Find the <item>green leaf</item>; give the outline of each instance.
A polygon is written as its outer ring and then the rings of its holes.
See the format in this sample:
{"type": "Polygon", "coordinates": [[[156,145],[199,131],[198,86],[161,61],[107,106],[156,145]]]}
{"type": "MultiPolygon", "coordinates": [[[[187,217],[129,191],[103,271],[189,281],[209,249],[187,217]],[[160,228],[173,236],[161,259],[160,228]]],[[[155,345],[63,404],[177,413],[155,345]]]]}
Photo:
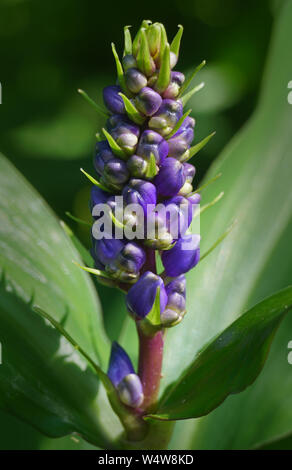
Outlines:
{"type": "Polygon", "coordinates": [[[182,374],[178,380],[167,390],[162,398],[155,415],[151,415],[153,419],[172,420],[194,418],[207,414],[222,403],[228,395],[240,392],[253,383],[263,367],[273,338],[278,327],[288,310],[292,308],[292,286],[270,297],[258,304],[243,315],[225,330],[202,351],[193,362],[182,374]]]}
{"type": "MultiPolygon", "coordinates": [[[[51,437],[60,437],[73,432],[78,432],[95,445],[108,446],[108,441],[101,428],[98,417],[97,395],[99,383],[97,377],[71,344],[34,312],[31,307],[32,302],[26,303],[13,292],[10,284],[5,285],[3,279],[0,286],[0,316],[1,328],[0,339],[2,347],[2,363],[0,367],[0,405],[1,409],[14,415],[31,424],[41,432],[51,437]]],[[[62,320],[66,320],[67,313],[62,320]]]]}
{"type": "MultiPolygon", "coordinates": [[[[54,421],[49,425],[50,420],[42,410],[32,412],[34,406],[38,409],[37,398],[33,406],[32,395],[39,396],[38,390],[33,391],[38,379],[37,369],[40,375],[45,368],[45,361],[64,362],[64,346],[61,341],[53,340],[56,344],[55,349],[46,344],[46,332],[52,330],[44,329],[43,324],[30,309],[29,304],[31,297],[43,309],[52,313],[57,321],[62,323],[83,349],[96,361],[105,366],[108,360],[110,349],[109,343],[104,331],[101,317],[100,306],[93,284],[89,276],[73,264],[72,260],[81,261],[78,252],[57,219],[38,194],[6,159],[0,155],[0,267],[5,273],[7,287],[14,292],[12,300],[6,293],[1,296],[1,340],[3,344],[3,366],[0,366],[0,380],[2,389],[7,390],[5,407],[22,419],[28,420],[50,435],[60,435],[58,427],[54,428],[54,421]],[[5,369],[5,349],[10,351],[10,361],[5,369]],[[26,355],[27,341],[30,346],[29,361],[26,355]],[[30,390],[24,397],[21,392],[22,387],[30,390]],[[19,374],[21,386],[17,389],[17,378],[19,374]],[[39,344],[48,349],[39,349],[39,344]],[[33,371],[34,363],[39,366],[33,371]]],[[[62,373],[61,369],[55,372],[56,381],[46,385],[58,389],[60,382],[68,380],[67,372],[62,373]]],[[[95,410],[94,398],[91,394],[88,398],[95,410]]],[[[79,394],[76,385],[71,384],[73,393],[79,394]]],[[[89,406],[85,397],[83,406],[89,406]]],[[[96,379],[94,379],[96,395],[97,394],[96,379]]],[[[60,415],[60,420],[67,418],[60,415]]]]}
{"type": "MultiPolygon", "coordinates": [[[[292,269],[291,240],[292,236],[291,149],[292,121],[291,108],[287,101],[287,84],[292,74],[292,65],[286,45],[291,42],[292,3],[286,1],[276,24],[258,106],[251,119],[227,147],[208,173],[207,180],[222,171],[222,178],[202,192],[203,201],[212,199],[219,191],[224,190],[225,196],[220,205],[220,210],[206,211],[201,218],[202,252],[208,249],[233,220],[237,219],[237,224],[223,243],[187,276],[187,314],[180,326],[167,333],[162,383],[164,388],[176,379],[178,369],[184,370],[189,367],[196,354],[207,342],[230,324],[239,314],[275,291],[291,283],[292,269]]],[[[292,431],[292,408],[291,393],[292,381],[291,368],[287,360],[287,344],[291,340],[292,318],[287,316],[280,328],[263,372],[254,384],[241,394],[229,397],[223,405],[206,417],[177,426],[177,430],[171,445],[175,448],[228,448],[248,448],[292,431]],[[184,439],[180,438],[183,429],[184,439]]]]}
{"type": "Polygon", "coordinates": [[[72,241],[82,260],[87,266],[92,267],[94,265],[92,256],[90,254],[88,249],[82,244],[78,238],[71,229],[64,221],[60,221],[60,224],[63,229],[68,236],[72,241]]]}

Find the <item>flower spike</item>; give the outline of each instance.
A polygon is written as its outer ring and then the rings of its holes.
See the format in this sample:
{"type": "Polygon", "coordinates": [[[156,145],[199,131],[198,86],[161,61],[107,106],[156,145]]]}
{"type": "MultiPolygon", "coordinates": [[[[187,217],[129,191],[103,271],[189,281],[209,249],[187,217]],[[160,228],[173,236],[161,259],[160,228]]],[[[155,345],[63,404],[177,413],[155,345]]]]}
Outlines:
{"type": "MultiPolygon", "coordinates": [[[[217,203],[223,197],[223,191],[214,200],[199,208],[202,190],[221,175],[216,176],[195,191],[196,168],[187,161],[198,153],[212,137],[214,132],[192,146],[195,133],[195,120],[191,115],[191,110],[184,109],[188,101],[203,87],[203,83],[193,86],[191,82],[200,69],[206,64],[204,60],[186,79],[183,73],[175,68],[179,57],[183,28],[180,24],[170,44],[163,23],[143,20],[135,36],[130,35],[130,26],[124,26],[124,43],[123,58],[119,58],[114,43],[112,49],[116,66],[117,75],[103,90],[103,99],[107,112],[101,110],[85,93],[81,93],[107,120],[95,143],[94,166],[97,174],[96,178],[81,170],[93,184],[90,201],[93,219],[91,256],[92,264],[87,262],[80,268],[96,276],[99,282],[122,290],[126,295],[126,304],[131,319],[136,323],[139,339],[139,365],[136,373],[129,357],[122,347],[113,342],[107,377],[111,386],[109,400],[114,410],[122,410],[119,416],[126,430],[130,427],[136,439],[136,431],[146,431],[143,417],[154,411],[158,401],[163,353],[164,331],[182,321],[186,312],[186,273],[197,265],[200,259],[200,234],[190,234],[192,219],[217,203]]],[[[73,216],[69,215],[74,220],[83,223],[73,216]]]]}

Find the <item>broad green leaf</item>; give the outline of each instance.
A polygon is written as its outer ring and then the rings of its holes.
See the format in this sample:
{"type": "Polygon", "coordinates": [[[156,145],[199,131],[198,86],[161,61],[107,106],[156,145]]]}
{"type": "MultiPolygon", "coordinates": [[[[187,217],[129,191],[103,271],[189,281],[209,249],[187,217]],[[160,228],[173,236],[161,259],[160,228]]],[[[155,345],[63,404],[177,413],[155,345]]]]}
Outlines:
{"type": "Polygon", "coordinates": [[[96,445],[107,446],[108,442],[100,426],[97,396],[99,383],[97,377],[89,367],[87,363],[65,338],[33,311],[31,306],[32,302],[26,303],[15,295],[10,284],[6,285],[3,278],[0,288],[0,320],[1,328],[0,337],[2,352],[2,363],[0,367],[0,405],[1,409],[14,415],[31,424],[40,431],[51,437],[59,437],[76,432],[81,434],[88,440],[96,445]]]}
{"type": "MultiPolygon", "coordinates": [[[[286,2],[276,23],[267,66],[264,75],[263,86],[257,109],[249,122],[225,150],[210,170],[207,179],[220,172],[224,173],[220,180],[203,192],[203,204],[211,199],[222,189],[226,194],[220,205],[220,209],[211,209],[201,217],[202,252],[206,251],[235,218],[237,223],[232,232],[215,251],[189,274],[187,284],[188,294],[188,314],[180,326],[168,332],[164,368],[164,388],[176,379],[177,371],[186,369],[198,351],[213,337],[225,328],[241,313],[272,292],[291,283],[292,254],[291,249],[292,224],[291,157],[292,109],[287,100],[287,85],[292,75],[292,65],[286,45],[292,41],[292,2],[286,2]]],[[[287,318],[280,330],[265,369],[254,385],[240,395],[228,398],[220,408],[207,417],[177,426],[177,433],[171,445],[175,447],[208,448],[230,448],[251,447],[265,440],[270,440],[292,430],[292,418],[291,385],[291,374],[287,360],[287,346],[292,325],[291,319],[287,318]],[[184,442],[178,437],[184,428],[184,442]]]]}
{"type": "Polygon", "coordinates": [[[72,414],[67,424],[66,409],[61,405],[58,416],[61,424],[50,419],[49,408],[56,414],[57,400],[54,409],[53,396],[49,399],[47,409],[42,408],[41,396],[38,387],[44,379],[44,384],[61,391],[71,387],[72,403],[74,396],[76,414],[83,415],[86,422],[88,408],[97,430],[97,399],[103,406],[101,412],[107,407],[106,400],[97,396],[97,381],[96,377],[85,373],[84,361],[74,355],[73,366],[66,368],[66,356],[70,356],[70,351],[66,354],[67,344],[59,337],[50,338],[51,332],[30,308],[29,303],[33,297],[33,302],[52,315],[61,323],[88,355],[103,366],[107,364],[109,352],[109,344],[103,329],[99,302],[91,280],[88,275],[73,265],[72,260],[80,261],[79,254],[56,218],[40,197],[4,157],[0,156],[0,268],[5,274],[7,288],[13,292],[13,296],[8,298],[6,290],[1,295],[1,338],[3,353],[3,364],[0,368],[0,382],[3,393],[0,404],[22,419],[27,420],[49,435],[59,436],[72,431],[74,422],[72,414]],[[86,386],[87,374],[94,384],[94,393],[86,394],[90,383],[86,386]],[[51,371],[51,382],[47,370],[53,363],[55,370],[51,371]],[[77,400],[85,412],[78,411],[77,400]],[[69,381],[69,369],[74,370],[69,381]],[[9,358],[5,360],[6,350],[9,358]]]}
{"type": "Polygon", "coordinates": [[[175,383],[167,389],[153,418],[166,420],[194,418],[207,414],[223,402],[228,395],[240,392],[253,383],[264,365],[272,341],[279,325],[288,311],[292,306],[292,286],[261,302],[244,314],[218,336],[204,349],[198,355],[188,369],[186,369],[175,383]]]}
{"type": "Polygon", "coordinates": [[[67,312],[65,326],[68,331],[76,340],[86,352],[95,358],[100,358],[103,364],[107,363],[109,350],[109,346],[103,329],[100,306],[93,284],[89,276],[74,265],[73,261],[81,262],[78,253],[57,219],[39,195],[19,173],[5,157],[0,155],[0,269],[4,269],[7,280],[12,284],[18,294],[24,301],[28,301],[33,294],[35,303],[45,310],[54,314],[59,321],[67,312]]]}

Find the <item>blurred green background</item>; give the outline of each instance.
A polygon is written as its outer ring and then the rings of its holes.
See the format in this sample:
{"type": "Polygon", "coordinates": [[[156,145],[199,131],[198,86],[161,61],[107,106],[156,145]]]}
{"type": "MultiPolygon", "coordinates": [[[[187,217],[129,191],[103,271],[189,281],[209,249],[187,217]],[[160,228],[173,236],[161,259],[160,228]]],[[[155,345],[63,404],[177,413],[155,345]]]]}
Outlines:
{"type": "MultiPolygon", "coordinates": [[[[217,135],[200,154],[196,162],[199,181],[217,155],[253,112],[258,97],[274,16],[281,1],[251,0],[182,0],[163,2],[148,0],[142,11],[141,2],[110,2],[55,0],[40,2],[36,0],[0,0],[0,81],[2,85],[2,103],[0,107],[0,149],[36,188],[60,217],[72,226],[84,243],[88,245],[89,235],[87,230],[72,223],[65,216],[66,210],[83,219],[90,218],[88,207],[89,186],[78,170],[81,166],[90,171],[96,132],[102,123],[99,117],[76,92],[79,87],[85,89],[96,101],[101,102],[101,89],[107,84],[112,84],[115,76],[115,68],[110,46],[113,40],[121,53],[123,41],[123,26],[130,23],[135,31],[143,18],[162,21],[166,26],[170,38],[175,34],[178,24],[183,24],[185,29],[178,69],[186,73],[205,58],[208,64],[196,80],[205,81],[205,88],[193,98],[190,104],[196,121],[196,141],[216,129],[217,135]]],[[[0,413],[0,449],[89,448],[86,444],[68,438],[52,441],[15,419],[0,413]]],[[[115,316],[115,309],[125,309],[121,297],[117,293],[113,301],[112,290],[98,287],[104,310],[106,326],[110,337],[115,338],[121,326],[121,316],[115,316]]]]}

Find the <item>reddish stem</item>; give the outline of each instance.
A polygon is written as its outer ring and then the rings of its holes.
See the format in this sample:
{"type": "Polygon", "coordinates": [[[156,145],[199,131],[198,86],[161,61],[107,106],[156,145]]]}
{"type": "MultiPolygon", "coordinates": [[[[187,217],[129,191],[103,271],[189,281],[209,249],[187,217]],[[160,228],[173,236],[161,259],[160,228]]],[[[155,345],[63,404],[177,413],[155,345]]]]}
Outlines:
{"type": "Polygon", "coordinates": [[[140,329],[137,324],[139,339],[139,362],[138,373],[143,386],[144,397],[144,401],[141,408],[144,412],[151,412],[156,404],[158,397],[161,375],[163,356],[163,346],[164,344],[163,331],[160,331],[153,336],[146,336],[140,329]]]}

